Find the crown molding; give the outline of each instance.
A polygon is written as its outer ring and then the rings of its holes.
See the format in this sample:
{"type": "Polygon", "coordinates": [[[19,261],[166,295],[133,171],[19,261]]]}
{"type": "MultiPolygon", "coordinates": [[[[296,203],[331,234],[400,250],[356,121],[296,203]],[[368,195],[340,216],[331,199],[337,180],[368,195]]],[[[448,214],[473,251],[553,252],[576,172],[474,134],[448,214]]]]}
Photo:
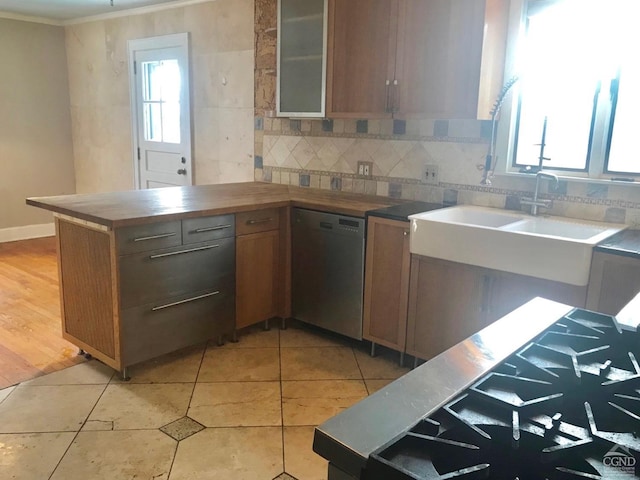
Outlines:
{"type": "Polygon", "coordinates": [[[212,2],[217,0],[177,0],[172,2],[146,6],[117,11],[108,13],[68,20],[59,23],[64,26],[80,24],[96,21],[106,20],[136,15],[148,14],[159,11],[167,10],[203,3],[212,2]]]}
{"type": "Polygon", "coordinates": [[[64,26],[64,23],[62,21],[48,18],[17,14],[12,12],[8,12],[0,11],[0,19],[4,19],[22,21],[34,23],[37,23],[55,26],[64,26]]]}
{"type": "Polygon", "coordinates": [[[133,15],[139,15],[188,6],[203,3],[212,2],[217,0],[176,0],[172,2],[121,10],[102,14],[84,17],[66,20],[59,20],[43,17],[25,15],[8,12],[0,11],[0,19],[5,19],[37,23],[55,26],[66,26],[125,17],[133,15]]]}

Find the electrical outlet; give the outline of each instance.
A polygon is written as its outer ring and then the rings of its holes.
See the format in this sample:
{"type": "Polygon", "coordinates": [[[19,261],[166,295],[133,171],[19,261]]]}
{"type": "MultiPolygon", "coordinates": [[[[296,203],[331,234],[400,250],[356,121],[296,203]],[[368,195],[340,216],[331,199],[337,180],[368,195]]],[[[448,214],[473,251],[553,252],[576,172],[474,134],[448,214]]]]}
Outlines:
{"type": "Polygon", "coordinates": [[[358,175],[365,176],[372,176],[372,172],[373,166],[372,162],[367,162],[361,161],[357,163],[358,171],[358,175]]]}
{"type": "Polygon", "coordinates": [[[422,173],[421,182],[425,184],[430,184],[434,185],[439,183],[438,166],[436,165],[424,165],[422,173]]]}

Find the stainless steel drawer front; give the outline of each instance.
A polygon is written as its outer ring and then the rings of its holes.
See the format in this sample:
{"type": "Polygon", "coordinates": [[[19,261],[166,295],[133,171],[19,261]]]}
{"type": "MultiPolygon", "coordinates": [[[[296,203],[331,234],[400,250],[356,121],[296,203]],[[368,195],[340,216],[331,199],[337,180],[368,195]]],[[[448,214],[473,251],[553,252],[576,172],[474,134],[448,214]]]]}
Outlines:
{"type": "Polygon", "coordinates": [[[116,230],[116,240],[118,255],[125,255],[140,252],[172,247],[177,246],[182,244],[182,237],[181,222],[179,221],[163,222],[121,228],[116,230]]]}
{"type": "Polygon", "coordinates": [[[188,298],[183,300],[172,302],[152,308],[151,311],[156,311],[180,305],[186,303],[195,301],[206,298],[212,296],[220,294],[220,290],[188,298]]]}
{"type": "Polygon", "coordinates": [[[231,237],[235,235],[235,215],[223,215],[186,219],[182,221],[182,228],[183,244],[191,244],[214,240],[221,238],[231,237]]]}
{"type": "Polygon", "coordinates": [[[216,287],[217,295],[204,293],[196,300],[193,294],[186,297],[176,297],[171,308],[154,308],[153,303],[123,310],[121,315],[122,361],[125,367],[190,345],[201,343],[218,335],[232,334],[234,328],[235,308],[235,297],[233,291],[216,287]]]}
{"type": "Polygon", "coordinates": [[[293,216],[292,237],[292,313],[295,318],[356,339],[362,339],[363,286],[364,280],[364,243],[365,223],[364,219],[294,208],[293,216]]]}
{"type": "Polygon", "coordinates": [[[157,254],[153,254],[149,256],[150,259],[154,259],[161,258],[189,253],[216,248],[220,247],[219,243],[214,245],[210,245],[199,247],[176,251],[157,254]]]}
{"type": "Polygon", "coordinates": [[[211,227],[201,228],[196,229],[192,232],[188,232],[191,233],[201,233],[213,231],[223,230],[229,228],[233,227],[232,226],[231,224],[226,224],[228,225],[223,225],[211,227]]]}
{"type": "Polygon", "coordinates": [[[175,236],[176,235],[177,235],[176,231],[171,233],[166,233],[155,235],[150,236],[140,237],[133,238],[133,242],[137,242],[153,240],[161,239],[175,236]]]}
{"type": "Polygon", "coordinates": [[[151,255],[143,253],[119,257],[121,306],[125,308],[157,302],[162,304],[169,303],[170,298],[180,296],[192,296],[197,293],[216,290],[222,279],[224,288],[235,285],[235,237],[217,240],[213,245],[198,245],[188,249],[182,246],[157,252],[151,255]]]}

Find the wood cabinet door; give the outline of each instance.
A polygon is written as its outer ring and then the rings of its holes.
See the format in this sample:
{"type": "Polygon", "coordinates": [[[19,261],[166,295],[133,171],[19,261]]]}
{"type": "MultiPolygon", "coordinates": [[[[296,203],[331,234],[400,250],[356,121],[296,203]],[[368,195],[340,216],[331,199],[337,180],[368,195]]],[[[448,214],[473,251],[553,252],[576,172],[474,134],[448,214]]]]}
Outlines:
{"type": "Polygon", "coordinates": [[[244,235],[236,237],[236,330],[268,319],[278,315],[280,250],[280,235],[278,230],[244,235]]]}
{"type": "Polygon", "coordinates": [[[486,269],[447,261],[413,255],[411,262],[406,352],[412,355],[428,360],[480,330],[488,324],[483,306],[489,293],[490,277],[486,269]]]}
{"type": "Polygon", "coordinates": [[[326,112],[328,117],[359,118],[382,118],[391,116],[390,105],[395,66],[395,54],[397,19],[397,0],[330,0],[329,7],[327,66],[327,99],[326,112]]]}
{"type": "Polygon", "coordinates": [[[587,308],[603,313],[615,315],[640,292],[640,261],[633,258],[617,255],[613,255],[600,252],[594,252],[591,269],[587,299],[587,308]]]}
{"type": "Polygon", "coordinates": [[[485,0],[400,0],[397,42],[396,77],[398,84],[394,88],[393,101],[397,116],[405,118],[417,117],[432,118],[476,118],[477,113],[485,18],[485,0]]]}
{"type": "Polygon", "coordinates": [[[374,217],[369,217],[367,227],[367,241],[365,277],[363,329],[363,338],[403,352],[405,347],[410,259],[409,246],[409,222],[403,222],[374,217]]]}
{"type": "Polygon", "coordinates": [[[494,321],[509,313],[523,304],[536,297],[542,297],[577,307],[584,307],[586,298],[587,286],[581,287],[559,282],[504,272],[493,271],[491,278],[491,291],[487,308],[487,314],[490,321],[494,321]]]}

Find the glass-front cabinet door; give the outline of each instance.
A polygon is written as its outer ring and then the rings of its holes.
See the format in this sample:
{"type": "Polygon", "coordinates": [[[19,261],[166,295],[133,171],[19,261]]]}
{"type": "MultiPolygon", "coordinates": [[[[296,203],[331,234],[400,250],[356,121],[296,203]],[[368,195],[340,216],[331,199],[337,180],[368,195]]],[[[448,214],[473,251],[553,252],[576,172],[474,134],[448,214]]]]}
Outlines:
{"type": "Polygon", "coordinates": [[[277,115],[287,117],[324,117],[325,109],[327,23],[327,0],[278,0],[278,28],[277,115]]]}

